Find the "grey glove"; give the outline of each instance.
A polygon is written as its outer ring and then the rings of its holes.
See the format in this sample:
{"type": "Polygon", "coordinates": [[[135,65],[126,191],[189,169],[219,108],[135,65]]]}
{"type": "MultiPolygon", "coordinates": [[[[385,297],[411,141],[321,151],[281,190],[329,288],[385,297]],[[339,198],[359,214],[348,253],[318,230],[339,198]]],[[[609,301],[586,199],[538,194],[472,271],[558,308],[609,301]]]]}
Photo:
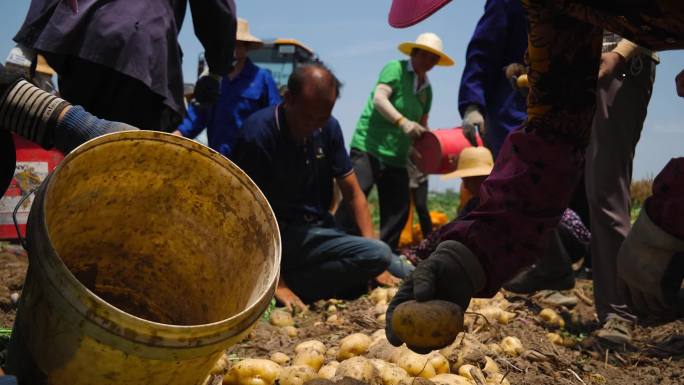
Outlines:
{"type": "Polygon", "coordinates": [[[464,136],[466,137],[473,146],[477,146],[477,142],[476,138],[479,130],[480,135],[484,135],[486,131],[486,127],[484,118],[480,111],[478,106],[474,105],[469,105],[466,109],[463,116],[462,127],[464,136]]]}
{"type": "Polygon", "coordinates": [[[428,129],[418,123],[404,118],[400,121],[399,126],[405,134],[414,139],[418,138],[424,133],[428,131],[428,129]]]}
{"type": "Polygon", "coordinates": [[[617,262],[617,272],[625,302],[638,314],[668,318],[675,315],[677,302],[677,296],[684,274],[684,240],[676,238],[664,231],[651,221],[645,210],[641,210],[639,217],[619,250],[617,262]]]}
{"type": "Polygon", "coordinates": [[[458,241],[443,241],[428,258],[420,262],[411,275],[405,280],[400,289],[389,304],[386,315],[386,324],[385,328],[388,341],[397,347],[403,343],[392,331],[391,322],[394,310],[399,304],[414,299],[421,302],[436,299],[446,300],[458,304],[463,309],[467,309],[472,296],[484,288],[486,282],[484,270],[477,259],[467,247],[458,241]]]}

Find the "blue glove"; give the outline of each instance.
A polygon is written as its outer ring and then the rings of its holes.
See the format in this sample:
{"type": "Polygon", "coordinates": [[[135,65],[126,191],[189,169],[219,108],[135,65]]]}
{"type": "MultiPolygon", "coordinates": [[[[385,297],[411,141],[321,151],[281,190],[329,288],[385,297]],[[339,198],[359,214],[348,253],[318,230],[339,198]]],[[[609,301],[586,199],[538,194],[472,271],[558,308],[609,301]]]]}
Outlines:
{"type": "Polygon", "coordinates": [[[63,118],[57,125],[54,131],[54,146],[65,154],[68,153],[81,144],[89,140],[102,135],[115,132],[137,130],[137,128],[127,124],[100,119],[89,113],[82,106],[74,106],[66,112],[63,118]]]}

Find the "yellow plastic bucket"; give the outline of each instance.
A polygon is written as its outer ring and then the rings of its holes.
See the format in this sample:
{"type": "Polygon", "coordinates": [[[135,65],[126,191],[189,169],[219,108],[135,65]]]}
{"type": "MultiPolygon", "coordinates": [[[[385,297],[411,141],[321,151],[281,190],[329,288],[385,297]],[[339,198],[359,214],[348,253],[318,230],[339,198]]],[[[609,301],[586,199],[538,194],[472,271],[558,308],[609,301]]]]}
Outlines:
{"type": "Polygon", "coordinates": [[[201,384],[226,348],[242,339],[268,306],[274,292],[279,270],[281,246],[277,224],[268,202],[250,178],[223,156],[193,141],[159,132],[133,131],[106,135],[89,141],[69,154],[39,188],[29,216],[27,235],[30,264],[8,352],[8,372],[16,374],[23,383],[71,385],[90,384],[127,384],[166,385],[201,384]]]}

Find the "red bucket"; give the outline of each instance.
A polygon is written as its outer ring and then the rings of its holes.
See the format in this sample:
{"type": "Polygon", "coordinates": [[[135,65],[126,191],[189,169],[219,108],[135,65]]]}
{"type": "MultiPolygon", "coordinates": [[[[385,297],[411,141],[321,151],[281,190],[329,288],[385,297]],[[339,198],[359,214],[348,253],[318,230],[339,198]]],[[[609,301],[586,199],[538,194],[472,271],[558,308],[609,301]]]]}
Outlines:
{"type": "MultiPolygon", "coordinates": [[[[429,174],[446,174],[456,170],[458,161],[458,156],[463,149],[472,146],[464,135],[461,127],[447,129],[440,129],[428,132],[424,134],[414,142],[414,149],[418,156],[414,155],[412,159],[417,168],[424,173],[429,174]]],[[[483,145],[482,139],[477,134],[477,142],[479,146],[483,145]]]]}

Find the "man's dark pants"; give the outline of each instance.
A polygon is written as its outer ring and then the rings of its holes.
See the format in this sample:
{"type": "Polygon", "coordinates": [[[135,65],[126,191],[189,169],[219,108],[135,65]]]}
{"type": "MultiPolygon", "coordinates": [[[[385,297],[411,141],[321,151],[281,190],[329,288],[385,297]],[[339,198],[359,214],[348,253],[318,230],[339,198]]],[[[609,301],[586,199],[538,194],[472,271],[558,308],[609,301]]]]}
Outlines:
{"type": "MultiPolygon", "coordinates": [[[[410,198],[408,173],[406,167],[395,167],[387,165],[368,153],[352,148],[350,154],[354,170],[362,191],[368,196],[373,186],[377,186],[380,214],[380,239],[389,245],[392,250],[396,251],[402,230],[406,223],[409,213],[410,198]]],[[[359,233],[347,203],[343,201],[341,206],[337,213],[336,220],[348,233],[355,234],[359,233]]]]}
{"type": "Polygon", "coordinates": [[[334,227],[327,227],[319,223],[293,225],[281,225],[283,258],[281,274],[289,288],[307,304],[320,299],[337,298],[349,299],[357,297],[367,292],[369,282],[388,268],[391,260],[391,251],[387,245],[380,241],[349,235],[334,227]]]}

